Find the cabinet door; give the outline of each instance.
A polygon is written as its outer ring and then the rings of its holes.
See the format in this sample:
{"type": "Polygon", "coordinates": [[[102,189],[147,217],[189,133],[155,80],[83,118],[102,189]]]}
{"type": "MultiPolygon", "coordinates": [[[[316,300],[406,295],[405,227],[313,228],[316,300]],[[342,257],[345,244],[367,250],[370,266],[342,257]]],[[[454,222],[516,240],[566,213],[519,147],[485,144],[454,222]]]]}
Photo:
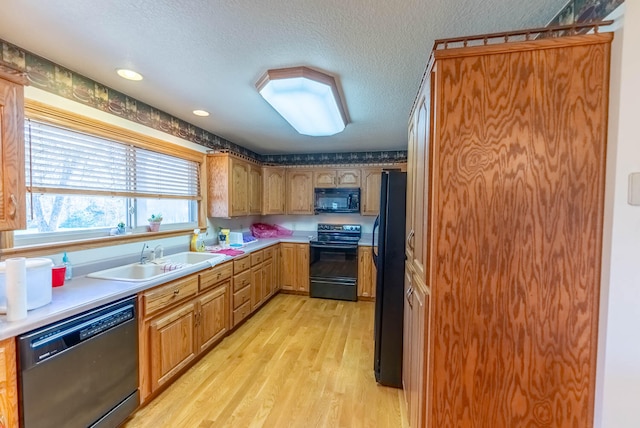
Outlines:
{"type": "Polygon", "coordinates": [[[212,344],[223,338],[229,329],[230,321],[229,299],[231,283],[228,279],[211,291],[203,295],[197,299],[199,308],[197,318],[199,352],[202,352],[209,348],[212,344]]]}
{"type": "Polygon", "coordinates": [[[249,193],[248,188],[249,166],[246,162],[233,158],[229,161],[231,162],[231,211],[230,216],[240,216],[248,214],[248,203],[249,193]]]}
{"type": "Polygon", "coordinates": [[[249,167],[249,181],[248,185],[249,197],[249,214],[254,214],[259,215],[262,213],[263,195],[262,189],[263,185],[262,178],[262,168],[256,165],[251,164],[249,167]]]}
{"type": "MultiPolygon", "coordinates": [[[[410,393],[412,385],[412,371],[411,367],[412,359],[412,315],[412,301],[411,297],[413,282],[412,272],[408,264],[405,269],[404,284],[404,299],[403,322],[403,362],[402,377],[403,391],[408,413],[410,416],[411,402],[412,398],[410,393]]],[[[411,427],[416,426],[411,423],[411,427]]]]}
{"type": "Polygon", "coordinates": [[[336,187],[337,183],[337,178],[336,171],[332,169],[333,170],[317,170],[313,172],[313,183],[314,187],[319,188],[331,188],[336,187]]]}
{"type": "Polygon", "coordinates": [[[25,196],[24,188],[25,184],[24,151],[24,113],[23,86],[0,78],[0,160],[1,166],[0,175],[0,230],[26,229],[25,196]]]}
{"type": "Polygon", "coordinates": [[[313,214],[313,173],[310,171],[303,171],[289,170],[287,173],[287,214],[313,214]]]}
{"type": "Polygon", "coordinates": [[[379,214],[382,168],[368,168],[361,171],[362,176],[361,209],[361,215],[370,215],[374,216],[379,214]]]}
{"type": "Polygon", "coordinates": [[[295,274],[296,280],[295,278],[296,290],[298,291],[309,292],[309,244],[296,244],[295,267],[296,271],[295,274]]]}
{"type": "Polygon", "coordinates": [[[357,188],[361,187],[361,175],[359,169],[341,169],[336,171],[336,187],[353,188],[357,188]]]}
{"type": "Polygon", "coordinates": [[[281,244],[277,244],[273,253],[273,258],[274,256],[273,263],[274,268],[273,277],[274,277],[273,282],[274,294],[281,288],[282,276],[281,274],[282,270],[280,259],[281,260],[281,244]]]}
{"type": "Polygon", "coordinates": [[[150,323],[149,336],[150,343],[151,387],[152,392],[169,380],[184,367],[195,358],[197,351],[197,344],[195,326],[195,316],[196,310],[194,302],[190,302],[171,311],[164,315],[157,318],[150,323]]]}
{"type": "Polygon", "coordinates": [[[410,371],[411,375],[410,392],[411,397],[409,411],[408,413],[411,427],[419,427],[424,426],[425,411],[429,407],[425,401],[426,395],[426,380],[427,373],[426,368],[427,354],[425,346],[427,343],[426,339],[429,333],[427,329],[426,319],[426,305],[428,296],[424,291],[419,279],[414,277],[414,282],[410,296],[411,318],[410,336],[411,346],[411,362],[410,371]]]}
{"type": "Polygon", "coordinates": [[[17,377],[16,350],[14,337],[0,341],[0,427],[18,427],[18,400],[17,377]]]}
{"type": "Polygon", "coordinates": [[[270,297],[274,292],[274,269],[273,260],[267,260],[263,265],[263,271],[262,269],[263,277],[263,286],[264,294],[263,299],[270,297]]]}
{"type": "Polygon", "coordinates": [[[296,262],[295,258],[296,258],[295,244],[291,243],[281,243],[281,258],[280,262],[281,272],[281,277],[280,282],[282,290],[296,290],[296,262]]]}
{"type": "Polygon", "coordinates": [[[263,167],[263,193],[262,197],[263,201],[263,207],[262,214],[266,215],[275,214],[285,214],[285,171],[283,168],[263,167]]]}
{"type": "Polygon", "coordinates": [[[253,267],[251,271],[252,275],[252,281],[251,285],[252,289],[251,294],[251,303],[252,311],[259,307],[263,302],[263,289],[264,285],[262,268],[263,270],[263,266],[264,265],[260,264],[253,267]]]}
{"type": "MultiPolygon", "coordinates": [[[[427,244],[426,233],[427,215],[426,205],[428,201],[426,194],[428,190],[428,176],[427,171],[430,127],[429,106],[430,101],[429,90],[426,88],[418,104],[417,110],[415,136],[415,161],[413,164],[414,171],[413,184],[413,200],[411,217],[411,221],[413,232],[408,239],[408,243],[411,249],[412,257],[411,263],[413,264],[415,273],[424,281],[426,280],[426,252],[427,244]]],[[[425,87],[429,87],[429,82],[425,82],[425,87]]]]}
{"type": "Polygon", "coordinates": [[[358,270],[358,296],[366,298],[375,298],[375,286],[376,278],[375,274],[376,270],[372,258],[372,247],[366,247],[362,246],[358,248],[359,255],[358,270]]]}

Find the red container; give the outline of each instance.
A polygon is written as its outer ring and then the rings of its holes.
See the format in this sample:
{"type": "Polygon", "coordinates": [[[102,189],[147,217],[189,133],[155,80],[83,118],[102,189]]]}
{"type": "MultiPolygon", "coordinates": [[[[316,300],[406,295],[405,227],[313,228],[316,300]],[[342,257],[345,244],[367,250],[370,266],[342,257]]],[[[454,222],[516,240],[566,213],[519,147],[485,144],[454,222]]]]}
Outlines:
{"type": "Polygon", "coordinates": [[[65,278],[66,266],[54,266],[52,269],[52,286],[54,287],[63,286],[64,284],[65,278]]]}

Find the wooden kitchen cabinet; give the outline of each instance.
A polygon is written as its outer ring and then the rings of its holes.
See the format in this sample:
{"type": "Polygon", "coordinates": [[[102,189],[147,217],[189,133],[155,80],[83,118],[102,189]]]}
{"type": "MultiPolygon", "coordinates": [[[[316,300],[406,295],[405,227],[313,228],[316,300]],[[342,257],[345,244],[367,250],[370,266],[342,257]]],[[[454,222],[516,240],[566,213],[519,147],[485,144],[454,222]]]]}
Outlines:
{"type": "Polygon", "coordinates": [[[251,215],[259,215],[262,213],[263,201],[263,179],[261,166],[251,163],[249,165],[248,196],[248,213],[251,215]]]}
{"type": "Polygon", "coordinates": [[[151,394],[170,381],[199,355],[205,352],[222,339],[230,331],[231,262],[227,262],[197,274],[193,274],[140,293],[138,300],[139,314],[139,366],[141,402],[145,402],[151,394]]]}
{"type": "Polygon", "coordinates": [[[197,313],[196,323],[199,329],[198,336],[199,352],[204,352],[216,342],[223,338],[230,329],[229,310],[231,282],[227,280],[211,291],[197,298],[199,310],[197,313]]]}
{"type": "Polygon", "coordinates": [[[281,267],[282,271],[281,286],[282,290],[304,293],[309,293],[309,244],[287,243],[281,243],[281,267]]]}
{"type": "Polygon", "coordinates": [[[258,308],[264,302],[265,296],[265,289],[263,267],[262,262],[260,264],[251,268],[252,278],[252,290],[251,301],[252,311],[258,308]]]}
{"type": "Polygon", "coordinates": [[[25,74],[0,64],[0,164],[1,168],[0,185],[0,231],[26,229],[25,191],[24,116],[24,91],[23,86],[27,84],[25,74]]]}
{"type": "Polygon", "coordinates": [[[307,170],[288,169],[286,175],[286,208],[287,214],[314,214],[314,203],[313,171],[307,170]]]}
{"type": "Polygon", "coordinates": [[[359,188],[361,183],[360,169],[350,169],[322,169],[314,170],[313,177],[314,187],[320,188],[335,187],[355,188],[359,188]]]}
{"type": "Polygon", "coordinates": [[[365,300],[374,300],[376,293],[376,268],[372,258],[372,254],[373,248],[369,246],[358,246],[358,298],[365,300]]]}
{"type": "Polygon", "coordinates": [[[195,320],[196,312],[196,306],[192,301],[170,311],[164,315],[160,316],[149,323],[150,360],[151,378],[151,389],[154,391],[168,381],[190,362],[195,358],[198,351],[195,320]]]}
{"type": "Polygon", "coordinates": [[[426,291],[426,286],[421,283],[419,278],[408,268],[405,272],[405,287],[404,291],[405,301],[403,336],[403,371],[402,379],[404,394],[408,411],[409,427],[421,427],[426,426],[426,410],[428,406],[426,391],[427,383],[427,376],[426,365],[428,358],[428,343],[429,297],[426,291]]]}
{"type": "Polygon", "coordinates": [[[378,215],[380,206],[381,179],[382,167],[371,167],[361,169],[362,184],[361,189],[361,215],[374,216],[378,215]]]}
{"type": "Polygon", "coordinates": [[[405,306],[405,384],[411,426],[448,427],[486,426],[497,427],[524,426],[593,427],[604,197],[611,32],[549,38],[520,42],[507,35],[486,41],[486,36],[463,40],[437,42],[409,121],[407,232],[407,300],[405,306]]]}
{"type": "Polygon", "coordinates": [[[256,164],[230,154],[212,154],[207,156],[208,196],[208,213],[210,217],[228,217],[245,216],[252,213],[260,214],[262,208],[261,191],[262,187],[261,170],[256,164]]]}
{"type": "Polygon", "coordinates": [[[263,167],[262,173],[263,179],[263,193],[262,200],[263,202],[262,215],[286,214],[285,203],[285,194],[286,190],[285,179],[285,169],[277,167],[263,167]]]}
{"type": "Polygon", "coordinates": [[[4,340],[0,341],[0,427],[5,428],[18,427],[18,398],[17,375],[17,355],[15,338],[9,338],[4,340]]]}
{"type": "Polygon", "coordinates": [[[232,308],[231,321],[231,328],[234,328],[252,313],[252,299],[253,291],[251,261],[251,255],[245,255],[233,261],[234,267],[232,308]]]}

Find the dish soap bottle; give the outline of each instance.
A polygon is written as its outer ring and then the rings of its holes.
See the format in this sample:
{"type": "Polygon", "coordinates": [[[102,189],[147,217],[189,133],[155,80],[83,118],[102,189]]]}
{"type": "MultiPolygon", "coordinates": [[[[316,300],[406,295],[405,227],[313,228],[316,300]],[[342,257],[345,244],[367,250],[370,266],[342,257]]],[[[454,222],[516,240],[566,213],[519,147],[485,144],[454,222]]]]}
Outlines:
{"type": "Polygon", "coordinates": [[[190,244],[190,251],[194,252],[198,251],[198,239],[200,231],[199,229],[194,229],[190,244]]]}
{"type": "Polygon", "coordinates": [[[64,252],[62,259],[62,263],[64,264],[65,268],[65,280],[71,280],[72,278],[72,266],[70,262],[66,252],[64,252]]]}

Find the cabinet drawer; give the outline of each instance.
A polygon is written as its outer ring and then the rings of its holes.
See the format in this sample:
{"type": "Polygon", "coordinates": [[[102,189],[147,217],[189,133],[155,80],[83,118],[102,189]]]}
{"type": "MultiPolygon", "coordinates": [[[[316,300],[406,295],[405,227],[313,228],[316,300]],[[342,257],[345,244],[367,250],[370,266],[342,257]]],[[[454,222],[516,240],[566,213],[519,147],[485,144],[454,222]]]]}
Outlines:
{"type": "Polygon", "coordinates": [[[216,266],[204,272],[199,275],[200,281],[200,289],[201,291],[211,287],[218,283],[227,279],[231,278],[233,271],[233,262],[226,262],[216,266]]]}
{"type": "Polygon", "coordinates": [[[275,246],[271,246],[269,247],[264,249],[263,252],[264,253],[263,260],[267,260],[273,258],[273,255],[275,250],[275,246]]]}
{"type": "Polygon", "coordinates": [[[233,271],[234,275],[236,275],[241,272],[246,270],[247,269],[251,266],[251,259],[248,254],[246,256],[233,260],[233,271]]]}
{"type": "Polygon", "coordinates": [[[246,302],[246,303],[239,307],[233,311],[233,326],[235,326],[247,317],[251,312],[250,302],[246,302]]]}
{"type": "Polygon", "coordinates": [[[248,270],[244,272],[235,276],[233,282],[233,289],[234,293],[249,285],[251,282],[251,272],[252,271],[248,270]]]}
{"type": "Polygon", "coordinates": [[[157,312],[196,295],[198,291],[198,275],[194,275],[169,283],[146,292],[143,295],[143,311],[145,316],[157,312]]]}
{"type": "Polygon", "coordinates": [[[251,299],[251,287],[244,287],[244,288],[233,294],[233,308],[236,309],[238,308],[245,303],[250,301],[251,299]]]}
{"type": "Polygon", "coordinates": [[[251,266],[254,266],[259,264],[262,263],[264,257],[263,253],[263,249],[258,251],[253,252],[250,254],[251,260],[251,266]]]}

